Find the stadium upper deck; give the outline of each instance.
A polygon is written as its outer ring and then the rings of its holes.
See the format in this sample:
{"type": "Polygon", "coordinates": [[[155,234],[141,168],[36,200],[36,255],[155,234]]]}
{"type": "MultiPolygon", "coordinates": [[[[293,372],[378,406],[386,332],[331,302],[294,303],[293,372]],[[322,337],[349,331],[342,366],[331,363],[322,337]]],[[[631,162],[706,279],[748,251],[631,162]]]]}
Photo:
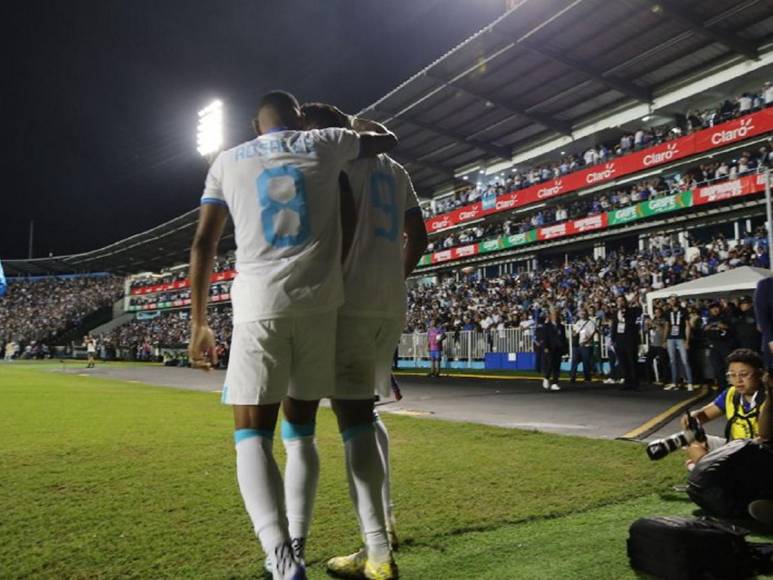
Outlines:
{"type": "MultiPolygon", "coordinates": [[[[541,2],[518,2],[512,10],[361,112],[386,123],[402,138],[396,157],[406,164],[423,196],[447,192],[468,173],[493,175],[528,160],[536,161],[558,149],[575,148],[578,152],[625,130],[645,116],[683,114],[689,109],[717,102],[717,91],[733,95],[760,84],[773,67],[773,15],[764,1],[688,0],[683,2],[639,0],[610,3],[599,0],[548,0],[541,2]],[[583,27],[572,25],[582,19],[583,27]]],[[[186,261],[197,213],[192,211],[155,228],[89,253],[48,258],[4,261],[8,275],[103,271],[126,274],[144,271],[157,271],[186,261]]],[[[233,247],[230,232],[220,248],[224,251],[233,247]]]]}

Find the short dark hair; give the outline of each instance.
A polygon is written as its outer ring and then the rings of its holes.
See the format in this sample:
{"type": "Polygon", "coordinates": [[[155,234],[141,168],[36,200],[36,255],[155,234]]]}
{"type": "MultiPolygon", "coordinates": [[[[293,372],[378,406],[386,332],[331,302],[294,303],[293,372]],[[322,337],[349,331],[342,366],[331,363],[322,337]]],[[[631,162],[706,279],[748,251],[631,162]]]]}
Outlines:
{"type": "Polygon", "coordinates": [[[760,370],[764,369],[764,365],[761,355],[755,351],[747,348],[740,348],[733,351],[727,356],[726,361],[728,365],[732,363],[743,363],[760,370]]]}
{"type": "Polygon", "coordinates": [[[334,107],[325,103],[315,102],[304,104],[301,108],[307,124],[319,129],[332,127],[343,128],[349,128],[349,119],[340,111],[334,107]]]}
{"type": "Polygon", "coordinates": [[[288,92],[281,90],[274,90],[263,95],[259,101],[257,112],[259,114],[262,109],[267,108],[271,108],[282,117],[296,107],[300,106],[295,96],[288,92]]]}

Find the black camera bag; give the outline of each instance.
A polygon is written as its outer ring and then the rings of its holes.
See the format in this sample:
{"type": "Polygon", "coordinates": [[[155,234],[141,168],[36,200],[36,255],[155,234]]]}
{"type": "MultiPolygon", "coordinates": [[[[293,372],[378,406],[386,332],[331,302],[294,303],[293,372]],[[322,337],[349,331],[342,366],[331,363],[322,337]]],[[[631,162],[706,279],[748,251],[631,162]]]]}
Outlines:
{"type": "Polygon", "coordinates": [[[735,526],[707,519],[679,517],[663,517],[641,518],[631,525],[627,542],[627,550],[631,568],[664,580],[723,579],[742,579],[773,571],[770,561],[773,554],[773,544],[761,544],[747,543],[744,538],[748,532],[735,526]]]}
{"type": "Polygon", "coordinates": [[[727,517],[748,517],[748,504],[757,499],[773,499],[773,449],[767,444],[762,444],[747,438],[730,442],[726,445],[708,454],[698,461],[689,476],[687,492],[692,501],[712,515],[727,517]]]}

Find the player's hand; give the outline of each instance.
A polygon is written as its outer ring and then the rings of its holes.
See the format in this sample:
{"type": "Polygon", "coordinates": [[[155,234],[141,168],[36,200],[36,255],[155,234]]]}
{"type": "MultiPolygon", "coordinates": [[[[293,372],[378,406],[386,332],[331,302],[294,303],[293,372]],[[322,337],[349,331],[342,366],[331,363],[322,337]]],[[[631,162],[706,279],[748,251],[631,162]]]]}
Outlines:
{"type": "Polygon", "coordinates": [[[206,325],[193,325],[191,331],[191,338],[188,351],[191,367],[207,371],[216,366],[218,361],[214,336],[214,334],[210,327],[206,325]]]}
{"type": "Polygon", "coordinates": [[[772,341],[768,343],[768,347],[771,354],[773,354],[773,341],[772,341]]]}

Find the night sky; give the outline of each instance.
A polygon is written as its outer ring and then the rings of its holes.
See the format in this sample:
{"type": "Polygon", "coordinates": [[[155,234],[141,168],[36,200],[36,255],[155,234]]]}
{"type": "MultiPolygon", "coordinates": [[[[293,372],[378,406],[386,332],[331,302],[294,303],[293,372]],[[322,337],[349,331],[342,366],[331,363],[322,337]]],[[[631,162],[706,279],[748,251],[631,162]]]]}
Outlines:
{"type": "Polygon", "coordinates": [[[33,0],[13,4],[4,19],[6,50],[4,83],[0,93],[4,130],[2,167],[3,181],[0,236],[0,259],[26,257],[29,220],[35,219],[34,257],[87,251],[151,227],[196,207],[207,166],[194,150],[197,111],[214,98],[222,98],[226,107],[226,138],[228,145],[251,138],[249,123],[260,94],[278,87],[295,93],[301,101],[331,101],[350,113],[362,109],[503,13],[504,0],[326,0],[288,1],[116,0],[65,2],[33,0]]]}

